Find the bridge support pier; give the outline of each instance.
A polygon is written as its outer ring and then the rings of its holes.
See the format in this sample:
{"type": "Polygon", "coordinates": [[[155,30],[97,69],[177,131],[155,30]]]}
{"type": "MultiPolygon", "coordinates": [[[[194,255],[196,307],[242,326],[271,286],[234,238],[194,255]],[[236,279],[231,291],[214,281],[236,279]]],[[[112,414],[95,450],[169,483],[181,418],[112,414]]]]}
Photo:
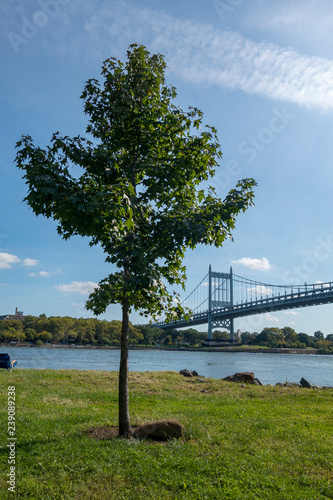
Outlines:
{"type": "MultiPolygon", "coordinates": [[[[232,267],[230,267],[230,304],[232,307],[233,303],[233,274],[232,267]]],[[[230,342],[234,342],[234,319],[232,318],[230,318],[230,342]]]]}
{"type": "Polygon", "coordinates": [[[209,341],[213,340],[212,335],[213,326],[212,321],[211,314],[208,314],[208,336],[207,340],[209,341]]]}
{"type": "MultiPolygon", "coordinates": [[[[208,288],[208,332],[207,343],[213,342],[213,327],[221,327],[229,330],[230,334],[229,341],[234,343],[234,319],[230,318],[225,320],[214,320],[212,315],[213,309],[218,304],[217,300],[213,301],[212,294],[213,285],[212,278],[222,278],[227,282],[229,279],[229,300],[228,304],[233,305],[233,278],[232,267],[230,267],[230,274],[214,273],[211,269],[211,265],[209,265],[208,282],[209,287],[208,288]]],[[[221,305],[225,305],[225,303],[221,301],[221,305]]]]}
{"type": "Polygon", "coordinates": [[[234,320],[232,317],[230,320],[230,342],[234,342],[234,320]]]}
{"type": "Polygon", "coordinates": [[[208,286],[209,284],[208,297],[208,341],[212,341],[212,326],[213,328],[212,319],[212,274],[211,265],[209,265],[209,271],[208,275],[209,279],[208,286]]]}
{"type": "Polygon", "coordinates": [[[234,342],[234,319],[232,318],[224,320],[213,320],[209,314],[208,319],[208,336],[206,342],[214,341],[212,342],[219,342],[213,340],[213,328],[216,327],[222,328],[229,331],[230,334],[229,339],[230,342],[234,342]]]}

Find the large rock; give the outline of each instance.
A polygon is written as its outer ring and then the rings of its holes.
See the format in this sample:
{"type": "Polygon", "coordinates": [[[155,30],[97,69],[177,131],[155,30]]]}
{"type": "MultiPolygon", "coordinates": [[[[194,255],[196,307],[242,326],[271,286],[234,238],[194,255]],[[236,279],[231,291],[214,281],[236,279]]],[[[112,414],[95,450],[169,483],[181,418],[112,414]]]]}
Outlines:
{"type": "Polygon", "coordinates": [[[166,440],[172,438],[177,438],[181,437],[184,433],[184,426],[180,422],[173,420],[166,419],[147,423],[141,425],[134,430],[133,435],[134,436],[139,438],[143,438],[157,440],[166,440]]]}
{"type": "Polygon", "coordinates": [[[242,372],[240,373],[235,373],[234,375],[228,376],[222,379],[222,380],[226,381],[235,382],[243,382],[255,384],[255,378],[254,373],[250,372],[242,372]]]}
{"type": "Polygon", "coordinates": [[[300,385],[303,387],[307,388],[311,388],[311,386],[309,382],[305,379],[302,377],[300,381],[300,385]]]}
{"type": "Polygon", "coordinates": [[[199,377],[199,373],[194,370],[191,371],[187,369],[180,370],[180,374],[186,377],[199,377]]]}

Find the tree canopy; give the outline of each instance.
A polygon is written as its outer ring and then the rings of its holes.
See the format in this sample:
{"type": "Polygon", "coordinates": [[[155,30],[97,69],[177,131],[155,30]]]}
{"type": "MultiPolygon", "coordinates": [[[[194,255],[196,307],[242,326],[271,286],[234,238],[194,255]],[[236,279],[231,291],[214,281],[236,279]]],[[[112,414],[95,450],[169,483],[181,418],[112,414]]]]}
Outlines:
{"type": "MultiPolygon", "coordinates": [[[[86,306],[97,315],[105,311],[109,304],[120,303],[123,309],[120,379],[120,385],[125,390],[127,374],[128,316],[131,309],[138,310],[146,316],[165,314],[170,318],[186,314],[180,305],[176,292],[166,286],[185,285],[186,270],[182,263],[186,250],[200,244],[221,246],[235,226],[235,217],[253,203],[255,181],[251,179],[240,180],[222,201],[212,187],[203,187],[203,183],[213,177],[222,155],[216,129],[207,125],[202,129],[203,113],[193,106],[186,111],[174,103],[177,94],[174,87],[165,85],[166,62],[161,54],[150,55],[145,47],[134,44],[129,47],[126,64],[112,57],[104,62],[102,68],[102,83],[95,79],[88,80],[81,96],[84,101],[84,110],[90,120],[86,132],[90,137],[63,137],[57,132],[52,136],[51,145],[43,149],[34,145],[31,136],[23,136],[17,144],[16,165],[25,171],[24,177],[28,186],[26,201],[36,214],[52,218],[58,222],[58,233],[65,239],[78,235],[89,237],[91,245],[101,245],[106,255],[106,261],[113,265],[111,273],[100,281],[97,289],[90,295],[86,306]],[[79,167],[79,172],[70,169],[73,165],[79,167]]],[[[130,433],[129,417],[126,425],[121,425],[123,435],[130,433]]],[[[123,393],[120,389],[120,406],[123,393]]]]}

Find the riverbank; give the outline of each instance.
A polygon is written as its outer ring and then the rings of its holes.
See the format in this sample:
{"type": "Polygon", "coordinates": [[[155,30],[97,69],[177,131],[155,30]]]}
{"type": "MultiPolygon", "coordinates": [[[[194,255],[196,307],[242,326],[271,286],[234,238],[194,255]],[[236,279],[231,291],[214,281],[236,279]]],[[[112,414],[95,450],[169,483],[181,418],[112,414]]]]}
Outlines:
{"type": "MultiPolygon", "coordinates": [[[[252,353],[297,354],[322,354],[318,349],[309,348],[307,349],[285,348],[266,348],[253,346],[207,347],[171,347],[137,346],[130,346],[129,350],[148,350],[169,351],[210,352],[232,352],[239,353],[243,352],[252,353]]],[[[119,350],[120,346],[100,346],[65,344],[45,344],[37,347],[35,344],[17,343],[11,344],[0,343],[0,348],[27,347],[27,348],[36,347],[41,349],[48,348],[94,349],[109,350],[119,350]]]]}
{"type": "MultiPolygon", "coordinates": [[[[319,354],[318,349],[305,349],[283,348],[265,348],[255,347],[251,348],[247,347],[238,347],[234,346],[232,347],[208,347],[202,348],[198,347],[188,348],[159,348],[159,350],[172,351],[177,351],[182,350],[186,351],[217,352],[226,352],[245,353],[243,352],[252,353],[258,353],[291,354],[319,354]]],[[[140,347],[132,347],[133,350],[138,349],[143,349],[140,347]]]]}
{"type": "MultiPolygon", "coordinates": [[[[220,498],[253,500],[259,498],[320,500],[333,497],[332,469],[333,457],[333,437],[330,431],[333,406],[333,389],[306,389],[295,387],[265,387],[235,384],[211,379],[187,379],[174,372],[130,373],[130,406],[132,425],[163,418],[172,418],[181,421],[185,428],[184,438],[164,444],[122,440],[115,438],[117,422],[117,373],[67,370],[22,370],[10,372],[0,371],[0,387],[11,388],[16,397],[15,494],[16,498],[103,499],[131,500],[141,498],[149,500],[220,498]]],[[[0,489],[2,498],[7,498],[9,468],[8,457],[10,452],[5,437],[2,441],[0,489]]],[[[0,392],[0,426],[3,436],[7,436],[8,416],[8,396],[7,389],[0,392]]]]}

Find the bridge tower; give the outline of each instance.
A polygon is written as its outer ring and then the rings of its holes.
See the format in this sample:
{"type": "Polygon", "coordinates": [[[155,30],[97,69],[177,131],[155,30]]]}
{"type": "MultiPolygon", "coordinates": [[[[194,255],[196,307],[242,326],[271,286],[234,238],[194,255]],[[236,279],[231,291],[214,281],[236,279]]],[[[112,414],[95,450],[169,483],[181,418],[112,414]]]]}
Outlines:
{"type": "Polygon", "coordinates": [[[234,342],[234,322],[233,318],[221,319],[214,319],[214,315],[213,313],[219,310],[233,305],[233,274],[232,267],[230,267],[230,273],[213,272],[209,264],[209,271],[208,275],[209,279],[208,284],[208,336],[207,341],[212,341],[213,339],[212,335],[214,327],[221,327],[230,331],[230,342],[234,342]]]}

